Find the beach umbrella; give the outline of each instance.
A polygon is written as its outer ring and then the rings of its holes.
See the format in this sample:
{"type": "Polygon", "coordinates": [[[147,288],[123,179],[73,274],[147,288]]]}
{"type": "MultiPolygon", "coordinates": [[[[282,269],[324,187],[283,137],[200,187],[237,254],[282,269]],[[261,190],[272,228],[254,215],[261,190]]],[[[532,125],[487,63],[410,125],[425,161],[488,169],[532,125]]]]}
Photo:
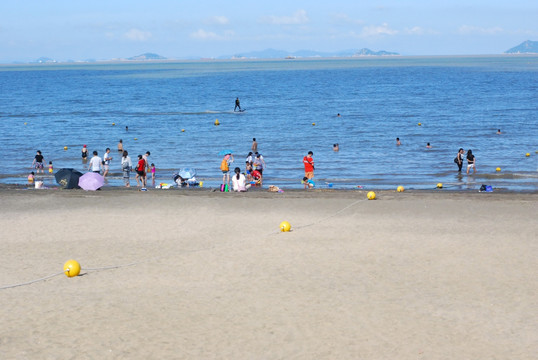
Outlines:
{"type": "Polygon", "coordinates": [[[78,186],[79,178],[84,174],[71,168],[62,168],[55,173],[55,178],[57,183],[61,186],[66,189],[73,189],[73,188],[77,189],[80,187],[78,186]]]}
{"type": "Polygon", "coordinates": [[[229,155],[227,154],[232,154],[233,152],[233,150],[227,149],[223,149],[225,150],[221,150],[218,154],[220,156],[229,155]]]}
{"type": "Polygon", "coordinates": [[[180,176],[184,179],[189,179],[195,176],[196,174],[196,170],[192,168],[184,168],[179,172],[179,176],[180,176]]]}
{"type": "Polygon", "coordinates": [[[104,185],[104,177],[97,173],[92,172],[88,172],[80,177],[78,184],[81,188],[85,190],[94,191],[100,188],[104,185]]]}

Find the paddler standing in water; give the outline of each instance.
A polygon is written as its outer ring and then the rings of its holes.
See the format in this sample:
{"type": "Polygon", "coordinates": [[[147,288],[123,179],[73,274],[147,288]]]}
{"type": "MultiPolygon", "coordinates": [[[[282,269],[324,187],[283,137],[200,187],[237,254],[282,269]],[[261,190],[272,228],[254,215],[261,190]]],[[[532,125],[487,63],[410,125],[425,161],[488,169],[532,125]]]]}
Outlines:
{"type": "Polygon", "coordinates": [[[238,98],[238,96],[235,101],[234,113],[237,109],[238,108],[239,108],[239,112],[240,110],[241,112],[240,101],[238,98]]]}

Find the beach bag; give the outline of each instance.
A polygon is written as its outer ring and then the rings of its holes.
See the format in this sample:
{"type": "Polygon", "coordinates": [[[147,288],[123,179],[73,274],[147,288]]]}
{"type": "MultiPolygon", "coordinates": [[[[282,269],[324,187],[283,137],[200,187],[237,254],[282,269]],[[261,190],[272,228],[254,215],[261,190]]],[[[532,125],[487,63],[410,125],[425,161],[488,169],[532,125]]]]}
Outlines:
{"type": "Polygon", "coordinates": [[[229,167],[227,159],[223,159],[221,163],[220,168],[223,171],[229,171],[229,167]]]}

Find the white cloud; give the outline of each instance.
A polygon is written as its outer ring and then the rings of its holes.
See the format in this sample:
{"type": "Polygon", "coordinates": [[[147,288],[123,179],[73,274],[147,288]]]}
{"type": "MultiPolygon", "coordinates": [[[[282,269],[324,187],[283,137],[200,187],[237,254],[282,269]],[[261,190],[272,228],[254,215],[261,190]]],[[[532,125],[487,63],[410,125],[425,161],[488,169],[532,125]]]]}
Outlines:
{"type": "Polygon", "coordinates": [[[360,36],[363,37],[368,37],[384,35],[395,35],[399,32],[398,31],[390,28],[387,23],[384,23],[380,25],[365,26],[362,30],[360,36]]]}
{"type": "Polygon", "coordinates": [[[404,31],[406,34],[413,35],[421,35],[425,34],[425,30],[422,28],[418,26],[415,26],[411,28],[405,28],[404,31]]]}
{"type": "Polygon", "coordinates": [[[191,38],[201,40],[227,40],[234,36],[234,32],[230,30],[226,31],[222,34],[218,34],[214,32],[210,31],[207,31],[203,29],[198,29],[197,31],[193,32],[188,36],[191,38]]]}
{"type": "Polygon", "coordinates": [[[292,16],[267,16],[260,19],[260,22],[269,24],[278,25],[298,25],[307,23],[309,20],[306,11],[301,9],[296,11],[292,16]]]}
{"type": "Polygon", "coordinates": [[[485,28],[473,26],[466,25],[462,25],[458,30],[458,33],[463,35],[474,34],[488,35],[492,35],[504,32],[504,31],[501,27],[497,27],[485,28]]]}
{"type": "Polygon", "coordinates": [[[230,21],[229,20],[227,17],[223,16],[213,16],[206,19],[205,19],[204,23],[207,25],[220,25],[220,26],[224,25],[228,25],[230,21]]]}
{"type": "Polygon", "coordinates": [[[149,39],[152,35],[150,32],[146,32],[138,29],[133,28],[124,34],[124,37],[132,41],[145,41],[149,39]]]}

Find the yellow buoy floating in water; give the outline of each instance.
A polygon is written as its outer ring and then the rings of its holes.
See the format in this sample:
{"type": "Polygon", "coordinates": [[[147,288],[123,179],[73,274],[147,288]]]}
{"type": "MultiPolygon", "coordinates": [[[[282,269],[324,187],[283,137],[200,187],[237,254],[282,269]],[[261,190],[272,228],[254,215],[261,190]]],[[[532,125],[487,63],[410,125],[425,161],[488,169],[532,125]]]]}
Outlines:
{"type": "Polygon", "coordinates": [[[372,200],[376,199],[376,195],[374,191],[371,191],[367,193],[367,196],[368,200],[372,200]]]}
{"type": "Polygon", "coordinates": [[[115,126],[115,123],[113,121],[112,126],[115,126]]]}
{"type": "Polygon", "coordinates": [[[419,122],[418,125],[419,126],[423,125],[419,122]]]}
{"type": "Polygon", "coordinates": [[[63,149],[65,150],[68,150],[68,147],[66,146],[65,145],[63,149]]]}
{"type": "Polygon", "coordinates": [[[79,263],[75,260],[68,260],[64,265],[63,269],[66,276],[70,277],[74,277],[79,275],[81,268],[79,263]]]}
{"type": "Polygon", "coordinates": [[[501,170],[500,166],[499,168],[498,166],[496,169],[497,172],[500,172],[501,170]]]}
{"type": "Polygon", "coordinates": [[[530,157],[530,153],[526,153],[525,155],[526,157],[530,157]]]}
{"type": "Polygon", "coordinates": [[[316,125],[315,121],[313,124],[312,122],[312,126],[315,126],[316,125]]]}
{"type": "Polygon", "coordinates": [[[24,122],[24,125],[27,125],[27,122],[24,122]]]}
{"type": "Polygon", "coordinates": [[[437,186],[437,188],[441,189],[442,187],[443,189],[443,184],[442,183],[438,183],[437,186]]]}
{"type": "Polygon", "coordinates": [[[397,192],[404,192],[404,187],[402,186],[398,186],[397,188],[397,192]]]}
{"type": "Polygon", "coordinates": [[[181,129],[181,132],[185,132],[185,129],[181,129]]]}
{"type": "Polygon", "coordinates": [[[280,228],[281,232],[289,232],[291,228],[291,224],[288,221],[284,221],[280,223],[280,228]]]}
{"type": "Polygon", "coordinates": [[[134,138],[135,141],[139,139],[138,138],[134,138]]]}
{"type": "Polygon", "coordinates": [[[218,119],[216,119],[214,123],[215,127],[216,126],[220,125],[220,123],[218,119]]]}

